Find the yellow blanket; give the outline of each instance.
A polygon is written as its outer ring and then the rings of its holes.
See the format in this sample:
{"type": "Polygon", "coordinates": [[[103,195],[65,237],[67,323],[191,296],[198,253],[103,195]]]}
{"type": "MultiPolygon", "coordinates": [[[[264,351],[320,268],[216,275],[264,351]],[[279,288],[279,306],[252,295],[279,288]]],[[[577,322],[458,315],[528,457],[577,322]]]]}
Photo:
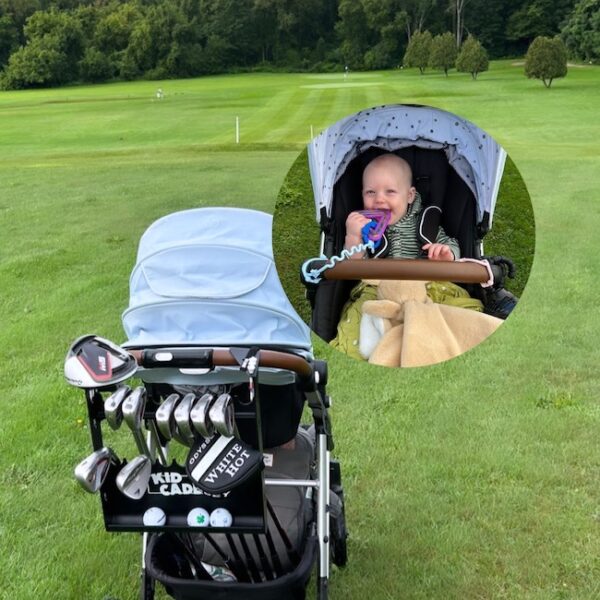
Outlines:
{"type": "Polygon", "coordinates": [[[433,303],[427,296],[424,282],[408,281],[380,281],[378,288],[378,299],[364,302],[360,329],[360,354],[371,363],[384,366],[414,367],[434,364],[453,358],[474,347],[494,332],[503,321],[482,313],[453,306],[433,303]]]}

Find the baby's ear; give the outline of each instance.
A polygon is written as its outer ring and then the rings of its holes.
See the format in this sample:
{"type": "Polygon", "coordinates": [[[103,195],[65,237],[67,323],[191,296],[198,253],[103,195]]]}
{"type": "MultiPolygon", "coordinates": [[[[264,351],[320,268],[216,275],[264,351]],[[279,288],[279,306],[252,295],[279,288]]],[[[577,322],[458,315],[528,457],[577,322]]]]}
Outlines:
{"type": "Polygon", "coordinates": [[[409,189],[409,195],[408,204],[412,204],[415,199],[416,195],[416,188],[413,186],[412,185],[409,189]]]}

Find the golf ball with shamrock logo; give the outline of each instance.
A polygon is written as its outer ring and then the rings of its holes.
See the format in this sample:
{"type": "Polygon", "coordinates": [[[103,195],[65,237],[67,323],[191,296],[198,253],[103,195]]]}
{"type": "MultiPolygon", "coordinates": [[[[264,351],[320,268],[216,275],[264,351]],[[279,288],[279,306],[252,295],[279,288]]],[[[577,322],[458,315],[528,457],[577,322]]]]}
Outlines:
{"type": "Polygon", "coordinates": [[[188,526],[193,527],[205,527],[209,525],[210,516],[207,510],[199,507],[193,509],[188,513],[187,520],[188,526]]]}

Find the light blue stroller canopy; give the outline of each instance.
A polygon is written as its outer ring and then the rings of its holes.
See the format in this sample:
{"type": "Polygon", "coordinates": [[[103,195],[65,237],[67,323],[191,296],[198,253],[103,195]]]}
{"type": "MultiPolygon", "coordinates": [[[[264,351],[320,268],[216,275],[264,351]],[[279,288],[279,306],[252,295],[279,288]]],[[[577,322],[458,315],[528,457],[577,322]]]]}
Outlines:
{"type": "Polygon", "coordinates": [[[242,347],[281,348],[307,355],[311,350],[310,331],[292,307],[279,281],[272,254],[272,215],[258,211],[234,208],[200,208],[170,214],[153,223],[141,237],[136,264],[130,279],[130,299],[128,309],[123,313],[122,320],[128,340],[123,346],[131,348],[189,345],[215,347],[242,347]]]}
{"type": "Polygon", "coordinates": [[[424,106],[398,105],[386,105],[361,111],[339,121],[325,130],[308,144],[308,156],[316,208],[316,219],[320,220],[322,207],[331,217],[334,185],[344,172],[351,160],[373,146],[392,151],[411,146],[427,149],[443,149],[450,164],[473,193],[476,200],[478,222],[487,214],[491,225],[507,152],[484,131],[472,123],[458,116],[440,109],[424,106]]]}

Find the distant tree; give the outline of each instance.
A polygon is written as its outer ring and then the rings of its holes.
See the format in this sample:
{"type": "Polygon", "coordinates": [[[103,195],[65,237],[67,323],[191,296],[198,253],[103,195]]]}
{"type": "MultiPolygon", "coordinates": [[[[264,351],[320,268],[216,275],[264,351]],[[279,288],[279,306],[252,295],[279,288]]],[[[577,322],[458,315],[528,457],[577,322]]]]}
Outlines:
{"type": "Polygon", "coordinates": [[[79,64],[79,70],[80,76],[83,81],[94,82],[104,81],[114,76],[114,66],[107,55],[92,47],[85,49],[84,55],[79,64]]]}
{"type": "Polygon", "coordinates": [[[22,46],[11,55],[2,77],[2,87],[9,89],[60,85],[78,79],[78,65],[83,49],[83,38],[80,24],[71,14],[52,9],[48,11],[39,11],[28,17],[24,30],[26,45],[22,46]]]}
{"type": "Polygon", "coordinates": [[[11,55],[7,66],[2,75],[0,86],[4,89],[21,89],[31,87],[48,87],[66,83],[72,79],[66,55],[61,49],[57,39],[49,36],[36,38],[25,46],[19,49],[11,55]]]}
{"type": "Polygon", "coordinates": [[[462,39],[464,27],[464,18],[465,7],[469,0],[450,0],[450,7],[454,13],[454,17],[456,37],[456,47],[459,49],[462,43],[462,39]]]}
{"type": "Polygon", "coordinates": [[[476,79],[479,73],[488,70],[489,62],[487,52],[478,40],[470,34],[462,46],[457,58],[456,63],[457,71],[471,73],[472,78],[476,79]]]}
{"type": "Polygon", "coordinates": [[[431,49],[432,37],[430,31],[427,31],[414,33],[412,36],[405,53],[403,62],[406,67],[418,67],[422,75],[429,63],[430,49],[431,49]]]}
{"type": "Polygon", "coordinates": [[[452,33],[448,32],[436,36],[432,38],[429,61],[429,66],[435,69],[442,69],[447,77],[449,68],[454,67],[457,57],[458,52],[456,46],[454,37],[452,33]]]}
{"type": "Polygon", "coordinates": [[[552,38],[540,36],[533,41],[528,50],[525,59],[525,75],[529,78],[534,78],[541,79],[546,87],[550,88],[553,79],[566,76],[567,72],[567,51],[565,45],[559,37],[552,38]]]}
{"type": "Polygon", "coordinates": [[[422,31],[424,29],[427,17],[431,10],[436,4],[438,0],[403,0],[402,5],[404,14],[398,15],[404,20],[407,37],[407,41],[410,41],[413,33],[422,31]]]}
{"type": "Polygon", "coordinates": [[[142,15],[137,7],[132,3],[124,3],[119,5],[113,10],[109,11],[98,23],[96,27],[93,43],[99,50],[108,55],[112,55],[126,49],[129,43],[130,36],[136,24],[142,17],[142,15]]]}
{"type": "Polygon", "coordinates": [[[397,65],[404,50],[403,34],[405,30],[406,16],[401,7],[407,2],[400,0],[362,0],[368,25],[376,33],[378,40],[365,54],[365,65],[369,68],[387,68],[397,65]]]}
{"type": "Polygon", "coordinates": [[[0,16],[0,69],[5,64],[6,64],[11,53],[18,47],[19,31],[12,19],[9,15],[0,16]]]}
{"type": "Polygon", "coordinates": [[[569,51],[577,58],[585,60],[587,62],[600,60],[600,0],[580,0],[568,20],[561,33],[561,36],[569,51]]]}
{"type": "Polygon", "coordinates": [[[525,48],[538,36],[555,36],[560,30],[560,26],[571,12],[576,0],[526,0],[518,9],[513,12],[508,20],[506,34],[508,39],[523,43],[525,48]]]}

